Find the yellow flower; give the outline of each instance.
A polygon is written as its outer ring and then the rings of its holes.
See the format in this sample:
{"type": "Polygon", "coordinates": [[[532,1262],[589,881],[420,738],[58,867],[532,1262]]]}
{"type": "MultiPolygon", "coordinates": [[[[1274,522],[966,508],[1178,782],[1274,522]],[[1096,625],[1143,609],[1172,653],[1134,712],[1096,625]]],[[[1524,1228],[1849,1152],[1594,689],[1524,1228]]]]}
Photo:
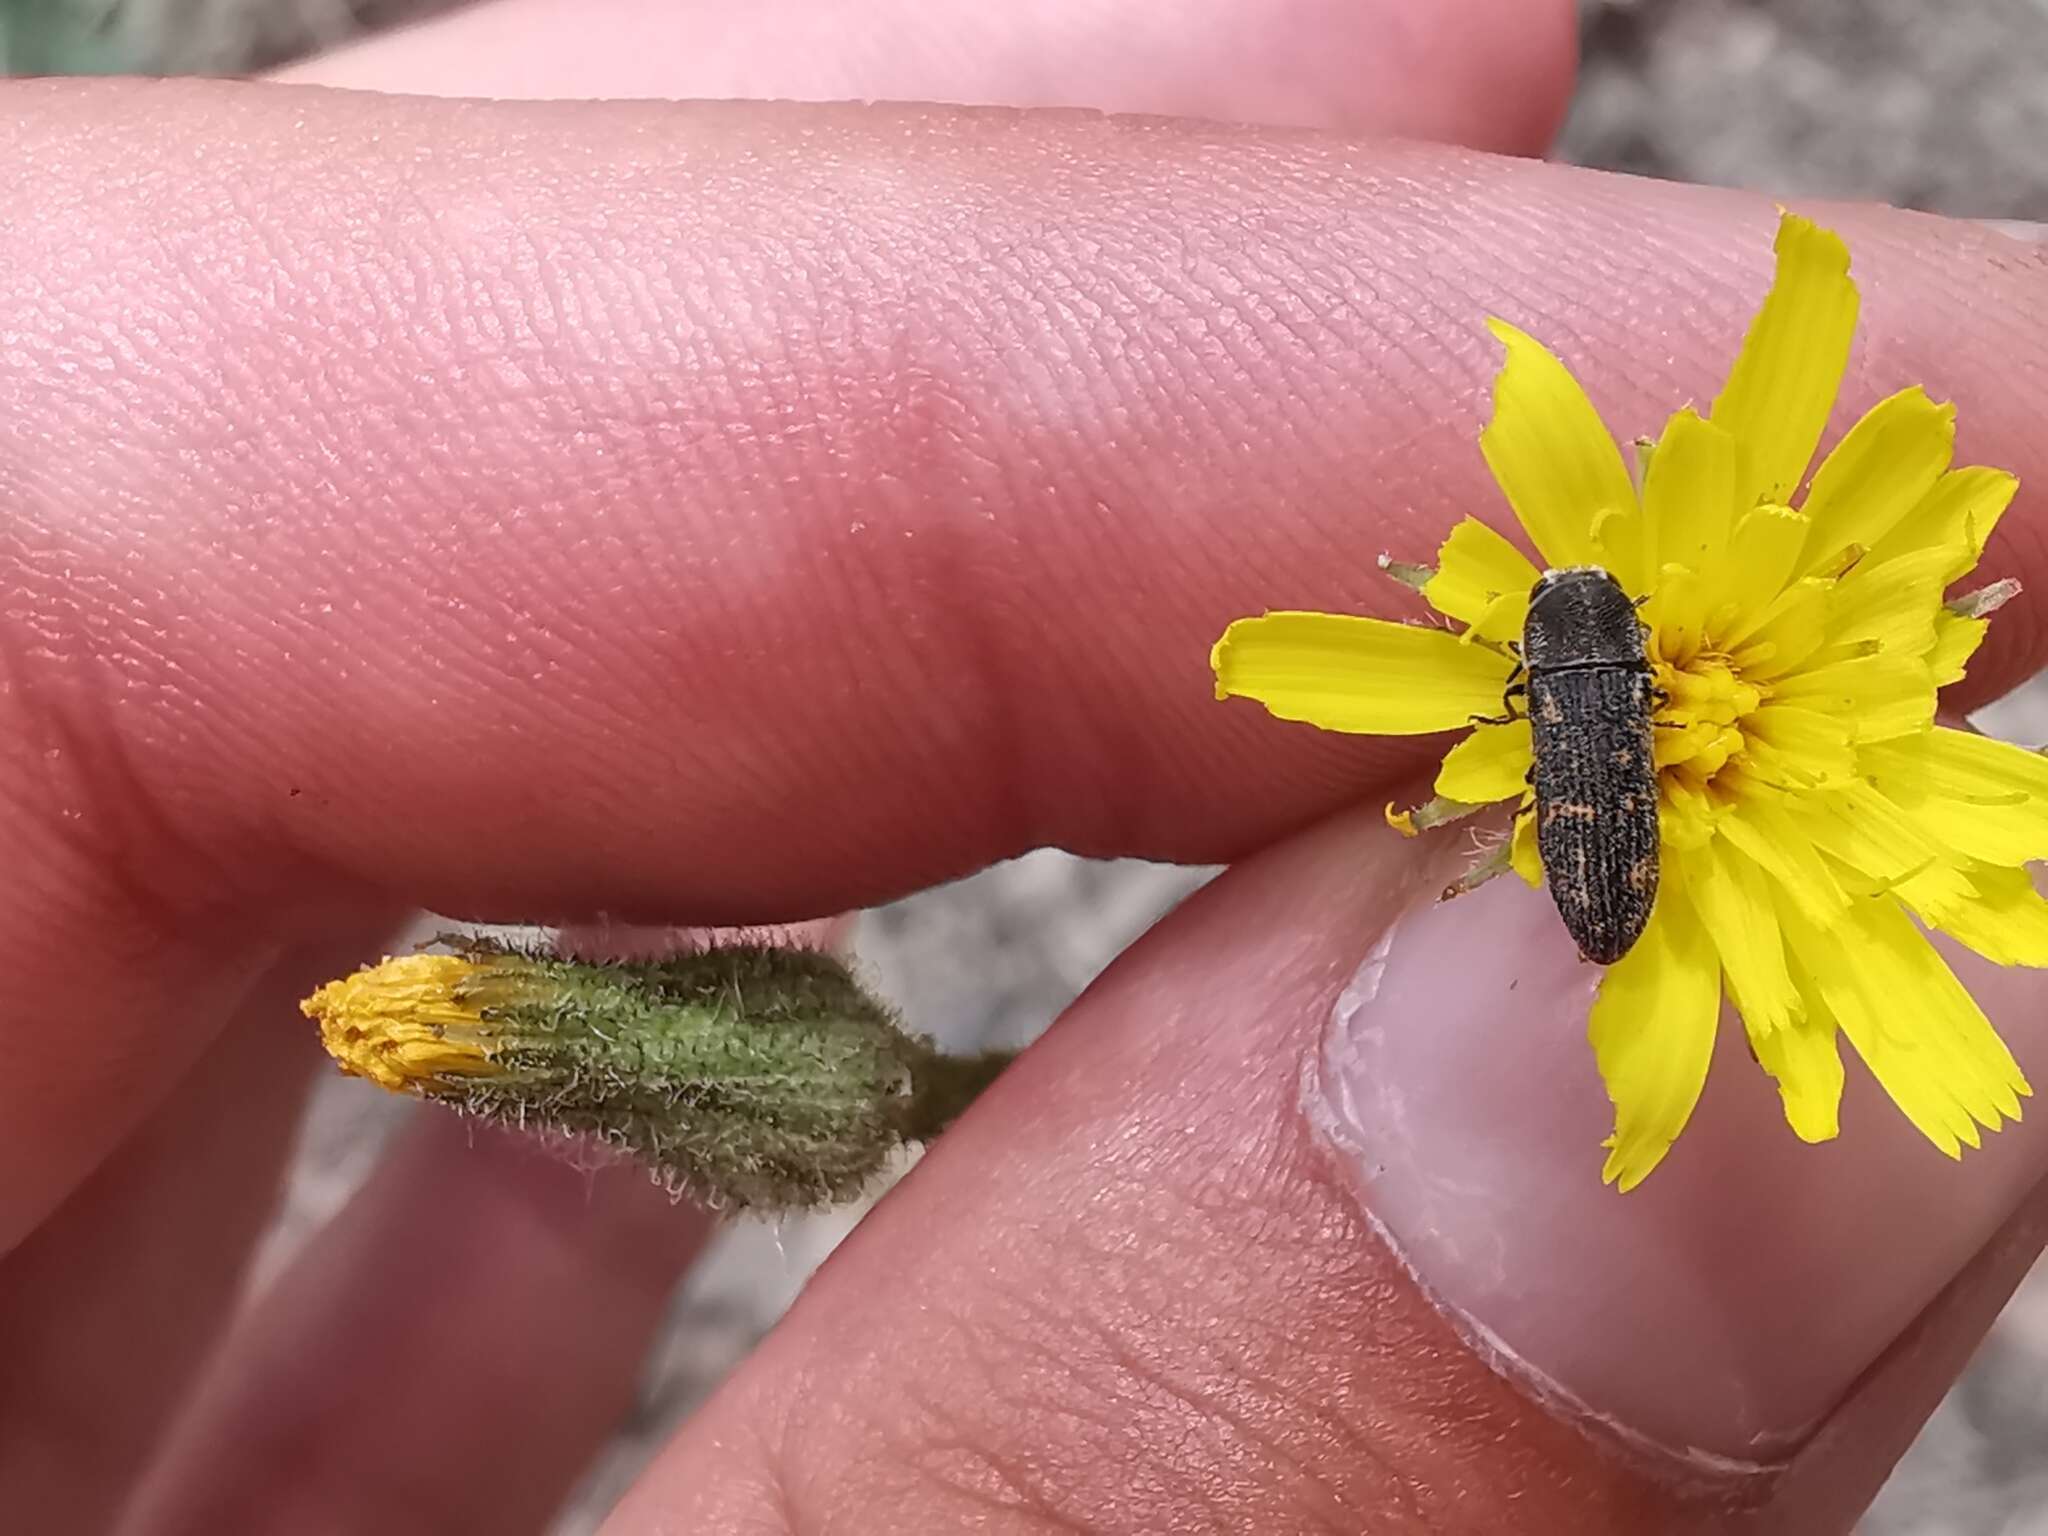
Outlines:
{"type": "MultiPolygon", "coordinates": [[[[2011,581],[1945,604],[1945,589],[1975,565],[2017,482],[1998,469],[1950,467],[1955,412],[1912,387],[1876,403],[1806,479],[1847,363],[1859,305],[1844,245],[1835,234],[1788,214],[1779,226],[1776,279],[1710,412],[1678,411],[1633,474],[1578,383],[1550,352],[1506,323],[1489,322],[1506,351],[1481,449],[1522,528],[1548,567],[1603,566],[1640,605],[1654,686],[1660,882],[1647,930],[1603,976],[1588,1033],[1617,1115],[1603,1177],[1626,1191],[1653,1170],[1686,1124],[1705,1080],[1725,988],[1798,1136],[1816,1142],[1837,1134],[1842,1034],[1915,1126],[1951,1157],[2018,1113],[2029,1088],[2005,1045],[1922,931],[1936,928],[1997,964],[2048,965],[2048,908],[2024,866],[2048,855],[2048,759],[1935,722],[1936,690],[1959,679],[2011,581]]],[[[1529,722],[1473,723],[1501,715],[1538,569],[1502,534],[1469,517],[1452,529],[1433,569],[1380,561],[1459,630],[1287,611],[1233,622],[1212,652],[1218,696],[1256,698],[1277,716],[1347,733],[1420,734],[1472,727],[1442,761],[1429,804],[1388,817],[1406,835],[1505,799],[1518,802],[1513,836],[1461,889],[1506,866],[1539,884],[1529,722]]]]}

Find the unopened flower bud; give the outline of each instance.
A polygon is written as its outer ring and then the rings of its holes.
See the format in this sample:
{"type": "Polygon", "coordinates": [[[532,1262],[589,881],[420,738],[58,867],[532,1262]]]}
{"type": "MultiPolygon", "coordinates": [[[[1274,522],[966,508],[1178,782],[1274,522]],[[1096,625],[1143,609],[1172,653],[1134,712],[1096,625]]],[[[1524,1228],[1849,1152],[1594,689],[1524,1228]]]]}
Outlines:
{"type": "Polygon", "coordinates": [[[902,1029],[836,957],[810,950],[751,945],[705,948],[645,963],[594,964],[467,942],[460,951],[392,957],[318,990],[301,1007],[320,1024],[323,1044],[344,1071],[508,1125],[585,1136],[638,1157],[674,1187],[726,1208],[803,1209],[859,1194],[899,1146],[935,1136],[1009,1060],[1005,1053],[951,1059],[902,1029]]]}

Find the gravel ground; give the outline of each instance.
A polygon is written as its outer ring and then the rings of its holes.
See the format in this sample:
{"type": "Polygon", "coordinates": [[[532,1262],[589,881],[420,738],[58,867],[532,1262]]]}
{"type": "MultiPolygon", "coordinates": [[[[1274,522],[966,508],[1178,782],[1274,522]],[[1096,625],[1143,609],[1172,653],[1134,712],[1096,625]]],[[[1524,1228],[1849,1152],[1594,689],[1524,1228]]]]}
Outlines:
{"type": "Polygon", "coordinates": [[[1581,87],[1559,152],[1582,163],[1675,179],[1757,188],[1781,195],[1861,197],[1971,217],[2048,218],[2048,167],[2039,150],[2048,139],[2048,7],[2039,0],[1972,0],[1966,5],[1888,0],[1582,0],[1588,47],[1581,87]]]}
{"type": "MultiPolygon", "coordinates": [[[[2048,217],[2048,4],[2041,0],[1975,0],[1967,7],[1916,0],[1590,0],[1584,7],[1588,61],[1560,154],[1583,163],[1672,178],[1757,187],[1783,195],[1864,196],[1967,216],[2048,217]]],[[[1028,1040],[1123,946],[1203,878],[1204,873],[1084,862],[1042,852],[863,918],[857,948],[912,1024],[953,1044],[1028,1040]]],[[[1904,1463],[1863,1527],[1872,1536],[2048,1536],[2048,1275],[2036,1274],[1904,1463]]],[[[646,1454],[773,1321],[856,1213],[730,1231],[680,1294],[648,1368],[640,1409],[558,1529],[586,1532],[646,1454]]],[[[105,6],[18,0],[0,14],[14,68],[232,70],[346,35],[364,17],[405,8],[334,0],[169,0],[121,7],[109,25],[88,32],[73,18],[105,6]]],[[[262,1262],[266,1274],[346,1196],[374,1159],[379,1138],[406,1110],[355,1084],[334,1081],[319,1095],[289,1202],[262,1262]]],[[[2037,688],[1988,715],[1988,727],[2034,744],[2048,740],[2048,692],[2037,688]]]]}

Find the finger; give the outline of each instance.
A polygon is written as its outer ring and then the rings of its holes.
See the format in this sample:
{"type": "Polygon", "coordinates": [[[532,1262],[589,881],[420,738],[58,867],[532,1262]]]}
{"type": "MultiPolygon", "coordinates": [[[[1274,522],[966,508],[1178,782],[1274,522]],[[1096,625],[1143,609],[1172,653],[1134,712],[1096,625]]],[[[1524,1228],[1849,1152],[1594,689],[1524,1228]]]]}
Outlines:
{"type": "Polygon", "coordinates": [[[223,1030],[216,1051],[30,1240],[0,1261],[0,1508],[23,1530],[103,1531],[233,1309],[255,1243],[273,1213],[318,1046],[285,1022],[309,978],[331,973],[373,936],[356,932],[281,961],[223,1030]]]}
{"type": "MultiPolygon", "coordinates": [[[[1434,899],[1464,850],[1410,845],[1357,814],[1232,869],[1142,939],[948,1135],[840,1248],[781,1325],[618,1509],[607,1536],[659,1530],[1261,1530],[1683,1532],[1845,1532],[2048,1231],[2048,1131],[2031,1120],[1961,1166],[1919,1143],[1900,1117],[1859,1102],[1838,1145],[1809,1149],[1783,1128],[1769,1083],[1734,1047],[1670,1166],[1625,1198],[1597,1178],[1607,1106],[1583,1044],[1587,984],[1542,896],[1505,879],[1447,908],[1434,899]]],[[[2013,1023],[2042,1004],[2042,981],[2008,976],[1992,1007],[2013,1023]]]]}
{"type": "MultiPolygon", "coordinates": [[[[1499,311],[1556,343],[1624,435],[1713,390],[1768,273],[1770,208],[1744,197],[1414,148],[1113,120],[908,111],[432,104],[248,89],[23,87],[0,148],[53,177],[41,216],[0,227],[0,322],[21,341],[0,367],[0,464],[17,484],[0,544],[11,644],[0,788],[54,819],[4,823],[9,985],[48,988],[113,924],[145,936],[208,907],[280,919],[311,887],[344,906],[378,892],[455,913],[755,922],[856,907],[1041,843],[1196,861],[1227,859],[1415,768],[1429,747],[1291,731],[1212,700],[1206,650],[1227,619],[1276,604],[1413,614],[1371,567],[1378,550],[1429,550],[1457,514],[1498,504],[1475,445],[1495,356],[1480,317],[1499,311]],[[109,327],[131,352],[99,364],[109,327]]],[[[2034,474],[2044,454],[2032,357],[2047,337],[2039,256],[1997,234],[1907,215],[1841,210],[1866,295],[1865,343],[1842,413],[1913,380],[1960,403],[1963,456],[2034,474]]],[[[0,1105],[30,1150],[0,1162],[0,1236],[61,1189],[125,1104],[72,1058],[32,1047],[0,1105]]],[[[148,999],[228,986],[201,945],[99,979],[88,1037],[123,1062],[148,999]]],[[[2023,606],[2002,617],[1971,681],[1990,692],[2032,669],[2044,635],[2023,606]]],[[[2040,567],[2040,513],[2026,500],[2002,524],[1990,575],[2040,567]]],[[[166,1020],[157,1049],[190,1050],[191,1032],[166,1020]]]]}
{"type": "Polygon", "coordinates": [[[232,1531],[539,1532],[629,1409],[648,1344],[676,1280],[702,1245],[709,1221],[699,1209],[675,1203],[633,1166],[586,1172],[527,1142],[437,1113],[421,1115],[342,1213],[312,1241],[238,1328],[119,1527],[125,1536],[232,1531]]]}
{"type": "Polygon", "coordinates": [[[1569,95],[1576,57],[1576,11],[1560,0],[1454,0],[1420,8],[1388,0],[1207,0],[1167,7],[1096,0],[1024,0],[1002,7],[918,5],[911,0],[805,0],[748,10],[659,0],[497,0],[298,65],[282,79],[441,96],[939,101],[1032,107],[1076,107],[1399,134],[1515,152],[1538,152],[1550,143],[1569,95]]]}
{"type": "MultiPolygon", "coordinates": [[[[1711,387],[1768,272],[1768,206],[1733,195],[1417,151],[1091,121],[740,108],[470,107],[195,90],[209,140],[276,143],[282,120],[373,144],[341,169],[287,147],[221,173],[275,184],[263,237],[309,253],[351,242],[347,272],[272,271],[253,311],[163,269],[125,184],[18,234],[11,270],[67,270],[58,255],[89,236],[168,311],[157,361],[242,355],[199,420],[173,380],[130,379],[135,402],[88,397],[123,433],[34,496],[7,548],[22,611],[105,641],[90,663],[25,656],[23,680],[59,721],[88,707],[82,679],[131,668],[140,693],[125,732],[146,799],[194,844],[268,862],[282,849],[353,880],[416,891],[441,910],[697,908],[742,922],[857,905],[1039,842],[1206,861],[1231,856],[1419,762],[1431,746],[1292,731],[1212,700],[1206,652],[1227,618],[1271,604],[1413,612],[1371,565],[1379,548],[1429,550],[1454,514],[1498,501],[1474,445],[1495,348],[1475,317],[1502,310],[1555,338],[1622,432],[1711,387]],[[186,488],[173,460],[228,433],[239,468],[186,488]],[[431,213],[362,244],[355,216],[396,200],[431,213]],[[131,559],[144,490],[167,533],[131,559]],[[994,263],[944,247],[963,216],[994,263]],[[1247,231],[1239,192],[1257,185],[1261,228],[1247,231]]],[[[1958,398],[1967,455],[2030,472],[2044,454],[2022,353],[2044,337],[2039,258],[2000,236],[1903,214],[1843,213],[1868,298],[1867,342],[1843,414],[1905,378],[1958,398]]],[[[178,113],[101,124],[90,94],[57,96],[12,149],[39,162],[184,154],[178,113]]],[[[63,286],[32,307],[47,362],[78,356],[105,295],[63,286]]],[[[76,438],[78,398],[14,386],[18,443],[76,438]]],[[[2040,638],[2025,609],[2000,620],[1978,687],[2009,685],[2037,657],[2040,638]]],[[[2003,524],[1994,574],[2039,564],[2032,501],[2003,524]]],[[[258,233],[230,218],[186,231],[232,271],[258,233]]]]}

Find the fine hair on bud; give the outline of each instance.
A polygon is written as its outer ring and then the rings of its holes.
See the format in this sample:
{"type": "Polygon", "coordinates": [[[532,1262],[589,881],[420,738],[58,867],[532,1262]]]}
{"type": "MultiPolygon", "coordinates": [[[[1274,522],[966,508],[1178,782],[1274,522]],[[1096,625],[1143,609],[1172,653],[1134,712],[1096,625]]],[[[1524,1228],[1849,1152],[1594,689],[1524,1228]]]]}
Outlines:
{"type": "Polygon", "coordinates": [[[749,942],[689,949],[647,961],[592,963],[471,938],[439,940],[444,951],[391,958],[322,988],[302,1005],[343,1070],[514,1128],[593,1139],[645,1163],[669,1188],[727,1210],[793,1211],[860,1196],[901,1146],[935,1137],[1010,1060],[1009,1052],[952,1057],[904,1030],[839,957],[814,949],[749,942]]]}

